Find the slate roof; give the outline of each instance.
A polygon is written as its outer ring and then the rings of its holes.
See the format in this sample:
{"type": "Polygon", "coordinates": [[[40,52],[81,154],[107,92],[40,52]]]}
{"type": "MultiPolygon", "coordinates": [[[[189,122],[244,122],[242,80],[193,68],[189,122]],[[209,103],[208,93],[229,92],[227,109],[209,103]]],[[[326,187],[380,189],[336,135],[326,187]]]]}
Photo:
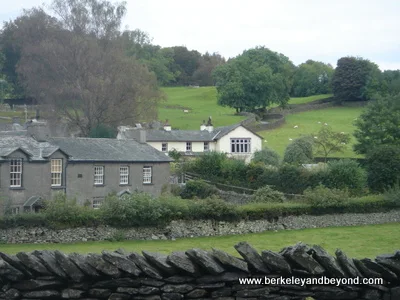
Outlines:
{"type": "Polygon", "coordinates": [[[138,142],[134,140],[101,139],[89,138],[49,138],[48,141],[52,144],[57,146],[70,156],[68,161],[77,161],[75,162],[90,161],[119,162],[169,162],[174,160],[147,144],[138,142]]]}

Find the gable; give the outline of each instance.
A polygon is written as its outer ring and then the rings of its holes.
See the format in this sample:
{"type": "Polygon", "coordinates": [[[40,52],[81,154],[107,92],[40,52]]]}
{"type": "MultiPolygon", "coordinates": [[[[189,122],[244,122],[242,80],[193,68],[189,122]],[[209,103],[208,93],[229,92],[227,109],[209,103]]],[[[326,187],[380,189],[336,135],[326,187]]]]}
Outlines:
{"type": "Polygon", "coordinates": [[[254,133],[243,126],[239,126],[225,134],[223,138],[246,138],[257,139],[261,140],[262,139],[258,134],[254,133]]]}

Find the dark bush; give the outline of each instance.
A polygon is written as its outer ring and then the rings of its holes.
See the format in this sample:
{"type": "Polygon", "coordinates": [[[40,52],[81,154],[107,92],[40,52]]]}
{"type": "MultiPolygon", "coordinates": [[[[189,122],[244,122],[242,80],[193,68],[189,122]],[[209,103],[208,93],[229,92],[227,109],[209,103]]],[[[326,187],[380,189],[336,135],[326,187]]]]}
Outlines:
{"type": "Polygon", "coordinates": [[[211,152],[207,152],[202,155],[198,158],[192,163],[188,165],[188,171],[195,173],[199,175],[203,178],[207,178],[207,180],[217,180],[222,178],[222,170],[224,161],[227,159],[226,154],[218,152],[212,151],[211,152]]]}
{"type": "Polygon", "coordinates": [[[197,219],[226,220],[236,220],[240,218],[236,205],[226,202],[223,200],[214,196],[205,199],[199,200],[194,200],[190,201],[189,208],[189,219],[197,219]]]}
{"type": "Polygon", "coordinates": [[[299,138],[295,140],[290,144],[289,144],[285,150],[283,161],[285,163],[296,165],[311,163],[313,162],[313,140],[310,136],[305,136],[299,138]]]}
{"type": "Polygon", "coordinates": [[[309,171],[305,168],[289,164],[285,164],[279,168],[279,181],[276,189],[284,193],[289,194],[302,194],[305,189],[309,187],[309,183],[308,179],[309,175],[309,171]]]}
{"type": "Polygon", "coordinates": [[[267,168],[263,168],[263,170],[261,174],[257,176],[256,175],[256,180],[254,183],[253,188],[257,189],[266,185],[268,185],[274,187],[279,187],[279,175],[278,168],[274,167],[265,167],[267,168]]]}
{"type": "Polygon", "coordinates": [[[4,229],[9,228],[20,226],[29,228],[30,227],[41,226],[45,226],[45,227],[49,226],[46,216],[42,213],[22,213],[24,214],[9,215],[2,218],[0,218],[0,229],[4,229]]]}
{"type": "Polygon", "coordinates": [[[314,207],[324,207],[339,206],[345,203],[349,198],[349,194],[347,190],[330,189],[321,185],[314,188],[309,188],[304,191],[304,200],[309,204],[314,207]]]}
{"type": "Polygon", "coordinates": [[[263,149],[255,152],[253,157],[252,162],[257,163],[261,162],[262,163],[266,165],[275,166],[275,167],[279,166],[280,162],[280,158],[278,154],[278,153],[273,150],[268,148],[263,149]]]}
{"type": "Polygon", "coordinates": [[[262,186],[258,185],[261,183],[259,181],[264,172],[267,168],[266,167],[263,163],[256,163],[252,162],[247,166],[246,179],[247,183],[247,187],[253,189],[257,189],[262,186]]]}
{"type": "Polygon", "coordinates": [[[257,203],[281,203],[285,202],[285,198],[282,192],[273,189],[269,186],[268,185],[258,189],[253,195],[250,201],[250,202],[257,203]]]}
{"type": "Polygon", "coordinates": [[[183,199],[192,199],[196,197],[199,198],[203,199],[209,197],[218,193],[218,191],[216,187],[205,182],[206,181],[200,180],[190,180],[184,186],[180,195],[183,199]]]}
{"type": "Polygon", "coordinates": [[[221,173],[221,177],[219,181],[227,183],[231,185],[242,186],[246,185],[246,173],[248,168],[246,164],[243,160],[237,159],[227,159],[222,162],[221,173]]]}

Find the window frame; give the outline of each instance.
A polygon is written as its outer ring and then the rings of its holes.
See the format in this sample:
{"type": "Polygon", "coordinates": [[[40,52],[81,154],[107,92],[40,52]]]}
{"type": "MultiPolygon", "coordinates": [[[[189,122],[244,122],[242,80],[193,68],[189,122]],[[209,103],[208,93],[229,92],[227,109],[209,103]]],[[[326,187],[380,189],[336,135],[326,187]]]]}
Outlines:
{"type": "Polygon", "coordinates": [[[247,154],[251,153],[251,138],[231,138],[230,141],[230,147],[231,153],[236,154],[247,154]],[[246,150],[248,151],[243,151],[246,150]]]}
{"type": "Polygon", "coordinates": [[[57,187],[62,186],[63,174],[63,159],[58,159],[59,158],[55,159],[51,159],[50,164],[51,171],[50,169],[51,175],[51,186],[53,187],[57,187]],[[59,172],[55,172],[53,169],[53,162],[55,162],[58,161],[60,162],[60,165],[56,167],[60,167],[59,172]],[[59,178],[53,178],[53,174],[59,174],[59,178]],[[59,180],[59,184],[57,183],[53,183],[53,179],[55,180],[59,180]]]}
{"type": "Polygon", "coordinates": [[[142,172],[143,174],[143,181],[142,179],[143,184],[151,184],[153,183],[153,179],[152,177],[153,173],[152,170],[152,166],[143,166],[142,172]],[[145,173],[149,173],[151,175],[149,175],[145,173]]]}
{"type": "Polygon", "coordinates": [[[203,147],[204,152],[206,152],[210,151],[210,146],[209,142],[204,142],[204,149],[203,147]]]}
{"type": "Polygon", "coordinates": [[[18,188],[22,187],[23,167],[23,159],[21,158],[11,158],[10,161],[10,170],[9,168],[10,176],[10,187],[13,188],[18,188]],[[18,169],[15,171],[12,169],[14,168],[18,169]],[[17,162],[17,164],[13,164],[16,162],[17,162]],[[15,176],[15,177],[13,176],[14,174],[15,176]],[[15,183],[17,184],[12,184],[15,183]],[[19,185],[18,183],[19,181],[19,185]]]}
{"type": "Polygon", "coordinates": [[[14,215],[20,214],[20,207],[18,206],[14,206],[16,207],[12,207],[11,210],[11,214],[14,215]]]}
{"type": "Polygon", "coordinates": [[[92,200],[92,208],[95,209],[100,209],[100,208],[104,201],[104,197],[93,197],[92,200]],[[97,203],[94,202],[96,201],[97,203]]]}
{"type": "Polygon", "coordinates": [[[96,186],[100,186],[104,185],[104,181],[105,167],[103,166],[94,166],[94,185],[96,186]],[[101,174],[97,173],[96,175],[96,170],[102,170],[101,174]],[[101,178],[101,184],[100,182],[96,182],[96,178],[97,179],[100,178],[101,178]]]}
{"type": "Polygon", "coordinates": [[[168,142],[162,142],[161,147],[161,151],[164,152],[168,152],[168,142]]]}
{"type": "Polygon", "coordinates": [[[186,142],[186,152],[188,152],[192,151],[192,142],[186,142]]]}
{"type": "Polygon", "coordinates": [[[129,166],[125,165],[121,165],[119,169],[119,173],[120,177],[119,182],[120,185],[129,185],[129,177],[130,173],[129,166]],[[126,170],[126,174],[124,174],[122,173],[122,169],[124,169],[126,170]],[[121,180],[124,179],[123,178],[127,180],[125,181],[121,180]]]}

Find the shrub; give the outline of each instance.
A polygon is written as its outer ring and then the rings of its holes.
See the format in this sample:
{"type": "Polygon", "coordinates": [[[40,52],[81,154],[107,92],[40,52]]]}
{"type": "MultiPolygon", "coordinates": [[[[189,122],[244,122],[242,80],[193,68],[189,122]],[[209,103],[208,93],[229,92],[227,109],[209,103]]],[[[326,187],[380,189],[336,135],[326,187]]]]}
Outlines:
{"type": "Polygon", "coordinates": [[[257,151],[255,152],[253,157],[252,162],[256,163],[260,162],[266,165],[277,166],[279,166],[280,162],[280,158],[277,152],[273,151],[274,150],[267,148],[262,149],[264,150],[257,151]]]}
{"type": "Polygon", "coordinates": [[[248,168],[246,164],[243,160],[237,159],[232,159],[227,159],[222,162],[221,174],[221,178],[220,181],[222,181],[231,185],[234,185],[241,186],[246,184],[246,176],[247,168],[248,168]]]}
{"type": "Polygon", "coordinates": [[[302,194],[305,189],[309,187],[309,183],[308,179],[309,175],[309,171],[305,168],[289,164],[285,164],[279,168],[278,175],[279,180],[276,189],[284,193],[291,194],[302,194]]]}
{"type": "Polygon", "coordinates": [[[283,161],[285,163],[297,165],[309,163],[313,163],[313,141],[311,137],[305,136],[299,138],[295,140],[290,144],[289,144],[285,150],[283,161]]]}
{"type": "Polygon", "coordinates": [[[384,145],[373,149],[367,154],[366,159],[366,164],[368,176],[368,184],[372,191],[382,192],[386,189],[394,185],[398,181],[400,180],[400,147],[396,146],[388,145],[384,145]]]}
{"type": "Polygon", "coordinates": [[[188,170],[210,180],[220,179],[222,174],[223,162],[227,159],[226,154],[218,152],[212,151],[211,152],[207,152],[202,155],[198,158],[191,164],[188,165],[190,169],[188,170]]]}
{"type": "Polygon", "coordinates": [[[324,181],[324,185],[330,188],[341,189],[348,189],[351,194],[355,195],[359,195],[363,193],[367,185],[367,175],[365,170],[359,166],[359,165],[356,161],[348,159],[342,159],[344,160],[331,161],[327,163],[328,171],[327,176],[324,181]]]}
{"type": "Polygon", "coordinates": [[[181,185],[177,184],[171,184],[170,187],[170,193],[174,196],[180,196],[181,192],[182,194],[183,188],[181,185]]]}
{"type": "Polygon", "coordinates": [[[400,186],[398,181],[397,183],[390,187],[384,192],[383,196],[384,200],[393,204],[396,206],[400,206],[400,186]]]}
{"type": "Polygon", "coordinates": [[[309,188],[304,191],[304,198],[307,203],[314,207],[320,207],[339,206],[345,203],[349,198],[349,194],[347,190],[331,189],[325,187],[321,185],[314,188],[309,188]]]}
{"type": "Polygon", "coordinates": [[[268,166],[263,169],[262,173],[257,176],[253,186],[253,188],[258,188],[262,187],[266,185],[273,186],[279,186],[279,175],[278,168],[274,167],[268,167],[268,166]]]}
{"type": "Polygon", "coordinates": [[[269,186],[268,185],[261,188],[260,188],[254,193],[252,198],[251,198],[250,202],[257,203],[281,203],[285,201],[285,198],[282,192],[277,191],[273,189],[269,186]]]}
{"type": "Polygon", "coordinates": [[[259,180],[262,175],[266,169],[265,165],[261,163],[257,163],[251,162],[247,167],[246,178],[247,184],[249,188],[256,189],[260,187],[259,184],[259,180]]]}
{"type": "Polygon", "coordinates": [[[202,200],[198,200],[190,201],[189,208],[189,219],[200,219],[223,220],[235,220],[239,218],[237,207],[233,204],[226,202],[223,200],[214,196],[202,200]]]}
{"type": "Polygon", "coordinates": [[[0,219],[0,228],[3,229],[15,227],[19,226],[26,227],[43,226],[47,226],[49,225],[46,217],[45,214],[41,213],[22,213],[24,214],[9,215],[4,217],[0,219]]]}
{"type": "Polygon", "coordinates": [[[218,190],[213,186],[209,184],[202,180],[189,180],[185,185],[180,195],[183,199],[191,199],[195,197],[203,199],[211,196],[218,193],[218,190]]]}

